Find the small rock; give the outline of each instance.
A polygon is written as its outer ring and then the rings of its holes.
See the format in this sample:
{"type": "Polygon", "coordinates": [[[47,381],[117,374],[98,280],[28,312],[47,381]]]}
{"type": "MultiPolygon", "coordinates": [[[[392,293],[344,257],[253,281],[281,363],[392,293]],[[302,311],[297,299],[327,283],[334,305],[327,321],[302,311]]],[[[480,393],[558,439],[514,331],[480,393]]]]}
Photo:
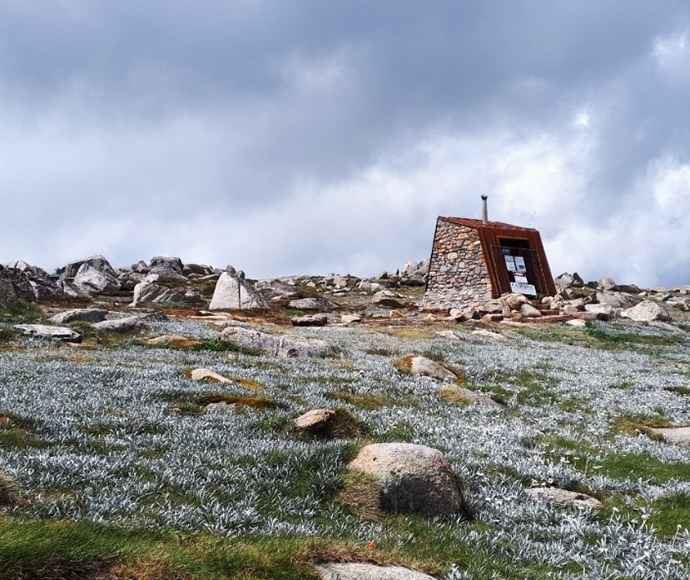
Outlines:
{"type": "Polygon", "coordinates": [[[523,303],[520,307],[520,313],[523,317],[530,318],[537,318],[541,317],[541,312],[531,304],[527,303],[523,303]]]}
{"type": "Polygon", "coordinates": [[[528,300],[526,296],[522,294],[516,293],[510,293],[512,294],[507,294],[501,297],[501,300],[512,310],[521,310],[522,305],[528,304],[528,300]]]}
{"type": "Polygon", "coordinates": [[[574,319],[566,322],[567,325],[577,328],[585,328],[587,323],[583,320],[578,319],[574,319]]]}
{"type": "Polygon", "coordinates": [[[364,563],[322,563],[315,566],[317,571],[323,580],[436,580],[435,577],[416,571],[398,566],[379,566],[374,564],[364,563]]]}
{"type": "Polygon", "coordinates": [[[323,314],[317,314],[315,315],[308,315],[296,317],[291,318],[291,322],[293,326],[310,327],[319,327],[324,326],[328,323],[328,319],[327,315],[323,314]]]}
{"type": "Polygon", "coordinates": [[[191,379],[195,381],[212,381],[218,383],[231,383],[231,380],[215,372],[205,368],[196,368],[191,371],[191,379]]]}
{"type": "Polygon", "coordinates": [[[448,380],[455,381],[457,378],[455,374],[438,363],[423,356],[414,356],[410,361],[411,364],[410,373],[415,376],[424,376],[429,377],[443,381],[448,380]]]}
{"type": "Polygon", "coordinates": [[[323,430],[335,415],[335,411],[328,409],[314,409],[303,414],[294,421],[295,424],[299,429],[313,433],[316,433],[323,430]]]}
{"type": "Polygon", "coordinates": [[[333,310],[338,308],[337,304],[323,297],[312,297],[289,301],[288,307],[300,310],[333,310]]]}
{"type": "Polygon", "coordinates": [[[376,306],[390,308],[403,308],[404,306],[400,299],[398,295],[388,290],[383,290],[378,292],[373,296],[372,300],[372,304],[376,306]]]}
{"type": "Polygon", "coordinates": [[[503,314],[486,314],[480,319],[484,323],[490,323],[499,322],[503,320],[504,318],[503,314]]]}
{"type": "Polygon", "coordinates": [[[485,329],[481,329],[471,332],[475,336],[479,336],[484,338],[501,339],[506,338],[502,334],[494,332],[489,331],[485,329]]]}
{"type": "Polygon", "coordinates": [[[602,507],[601,502],[595,498],[584,494],[561,489],[553,487],[537,487],[524,489],[529,496],[536,497],[542,497],[556,504],[567,507],[573,507],[594,509],[598,509],[602,507]]]}
{"type": "Polygon", "coordinates": [[[357,322],[361,322],[362,319],[360,315],[354,314],[345,314],[341,315],[341,322],[345,324],[349,324],[357,322]]]}

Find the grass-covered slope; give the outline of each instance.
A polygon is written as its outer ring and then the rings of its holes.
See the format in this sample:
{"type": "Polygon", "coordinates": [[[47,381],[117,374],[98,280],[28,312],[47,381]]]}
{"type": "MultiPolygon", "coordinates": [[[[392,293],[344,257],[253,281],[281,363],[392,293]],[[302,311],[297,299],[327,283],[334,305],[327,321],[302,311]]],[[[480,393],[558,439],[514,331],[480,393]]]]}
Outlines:
{"type": "MultiPolygon", "coordinates": [[[[450,579],[527,578],[597,578],[682,579],[690,575],[690,449],[668,445],[650,431],[650,427],[690,424],[690,342],[686,335],[620,323],[577,330],[555,325],[540,331],[506,331],[506,339],[480,338],[459,325],[456,340],[434,334],[440,327],[390,329],[383,327],[302,329],[289,332],[327,340],[338,354],[326,359],[275,359],[227,351],[142,346],[135,338],[77,348],[19,338],[8,332],[0,347],[0,467],[9,497],[0,520],[0,578],[237,578],[310,578],[313,562],[325,560],[366,560],[404,564],[450,579]],[[464,483],[473,519],[429,519],[356,510],[346,466],[360,445],[371,441],[412,441],[443,450],[464,483]],[[467,405],[463,399],[444,396],[443,383],[397,371],[394,362],[412,353],[422,354],[462,373],[463,386],[489,395],[503,405],[467,405]],[[360,438],[307,438],[288,428],[293,418],[311,408],[346,408],[360,438]],[[600,512],[558,507],[530,497],[522,491],[529,485],[550,485],[593,495],[604,503],[600,512]],[[224,384],[191,381],[189,368],[205,367],[238,380],[224,384]],[[241,401],[224,412],[205,413],[206,401],[241,401]],[[258,397],[272,404],[242,404],[258,397]],[[263,386],[259,393],[246,384],[263,386]]],[[[219,332],[197,320],[153,323],[153,333],[182,335],[212,341],[219,332]]]]}

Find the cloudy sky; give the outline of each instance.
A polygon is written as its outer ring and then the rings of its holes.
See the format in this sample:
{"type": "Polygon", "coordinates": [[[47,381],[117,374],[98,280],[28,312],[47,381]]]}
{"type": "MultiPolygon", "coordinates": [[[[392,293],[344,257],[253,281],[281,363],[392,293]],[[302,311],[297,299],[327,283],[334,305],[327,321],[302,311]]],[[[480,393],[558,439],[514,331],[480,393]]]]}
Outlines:
{"type": "Polygon", "coordinates": [[[481,194],[489,195],[489,218],[540,229],[554,275],[576,271],[589,280],[606,276],[643,285],[690,283],[690,7],[681,0],[155,0],[0,0],[0,263],[20,258],[49,270],[89,255],[104,254],[115,267],[162,254],[222,267],[229,263],[255,277],[334,272],[371,275],[429,255],[436,216],[481,217],[481,194]]]}

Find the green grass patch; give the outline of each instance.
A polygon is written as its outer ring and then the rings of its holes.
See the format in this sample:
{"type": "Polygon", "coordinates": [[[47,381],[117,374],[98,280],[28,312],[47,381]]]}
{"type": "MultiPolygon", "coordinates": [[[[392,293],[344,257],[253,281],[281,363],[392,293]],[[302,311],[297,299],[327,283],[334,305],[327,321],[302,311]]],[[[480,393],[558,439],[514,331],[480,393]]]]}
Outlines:
{"type": "Polygon", "coordinates": [[[640,479],[661,483],[675,479],[683,481],[690,481],[690,463],[684,462],[673,462],[669,463],[663,462],[645,453],[641,454],[618,454],[614,453],[608,455],[601,463],[601,473],[617,480],[634,480],[640,479]]]}
{"type": "Polygon", "coordinates": [[[611,331],[600,328],[589,327],[584,330],[584,334],[593,341],[597,346],[614,349],[619,348],[626,348],[638,346],[667,346],[679,344],[684,344],[684,338],[674,335],[657,335],[637,333],[611,331]]]}
{"type": "Polygon", "coordinates": [[[518,405],[541,406],[548,404],[553,404],[558,402],[558,395],[551,390],[556,384],[556,380],[543,373],[527,370],[522,370],[511,372],[503,372],[493,373],[486,378],[493,383],[502,383],[520,389],[514,394],[504,389],[499,393],[495,387],[489,389],[504,400],[510,396],[514,396],[515,400],[518,405]]]}
{"type": "Polygon", "coordinates": [[[690,496],[682,493],[677,493],[668,496],[662,497],[654,501],[651,505],[654,511],[649,522],[657,531],[661,536],[671,536],[679,531],[690,530],[690,496]]]}
{"type": "Polygon", "coordinates": [[[439,391],[439,396],[445,403],[458,405],[461,406],[467,406],[473,401],[460,389],[455,386],[444,386],[439,391]]]}
{"type": "Polygon", "coordinates": [[[417,435],[413,426],[409,423],[405,421],[397,421],[390,429],[380,436],[376,437],[376,443],[391,442],[404,442],[409,443],[413,442],[417,435]]]}
{"type": "Polygon", "coordinates": [[[187,350],[193,352],[233,352],[246,355],[257,356],[261,355],[263,353],[259,349],[244,347],[228,340],[212,339],[205,339],[189,346],[179,347],[179,350],[187,350]]]}
{"type": "Polygon", "coordinates": [[[640,433],[644,433],[651,438],[657,440],[662,440],[662,437],[652,432],[650,428],[668,427],[672,425],[668,417],[660,413],[653,414],[627,414],[611,417],[612,433],[617,434],[630,435],[634,436],[640,433]]]}

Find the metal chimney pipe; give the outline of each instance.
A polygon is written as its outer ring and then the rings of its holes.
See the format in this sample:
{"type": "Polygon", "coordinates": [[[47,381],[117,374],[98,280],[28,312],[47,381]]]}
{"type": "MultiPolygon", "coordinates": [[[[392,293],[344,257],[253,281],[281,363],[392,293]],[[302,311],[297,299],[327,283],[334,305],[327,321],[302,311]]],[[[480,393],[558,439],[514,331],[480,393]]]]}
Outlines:
{"type": "Polygon", "coordinates": [[[486,195],[482,195],[481,197],[483,201],[483,205],[482,218],[483,224],[488,224],[488,207],[487,202],[488,196],[486,195]]]}

